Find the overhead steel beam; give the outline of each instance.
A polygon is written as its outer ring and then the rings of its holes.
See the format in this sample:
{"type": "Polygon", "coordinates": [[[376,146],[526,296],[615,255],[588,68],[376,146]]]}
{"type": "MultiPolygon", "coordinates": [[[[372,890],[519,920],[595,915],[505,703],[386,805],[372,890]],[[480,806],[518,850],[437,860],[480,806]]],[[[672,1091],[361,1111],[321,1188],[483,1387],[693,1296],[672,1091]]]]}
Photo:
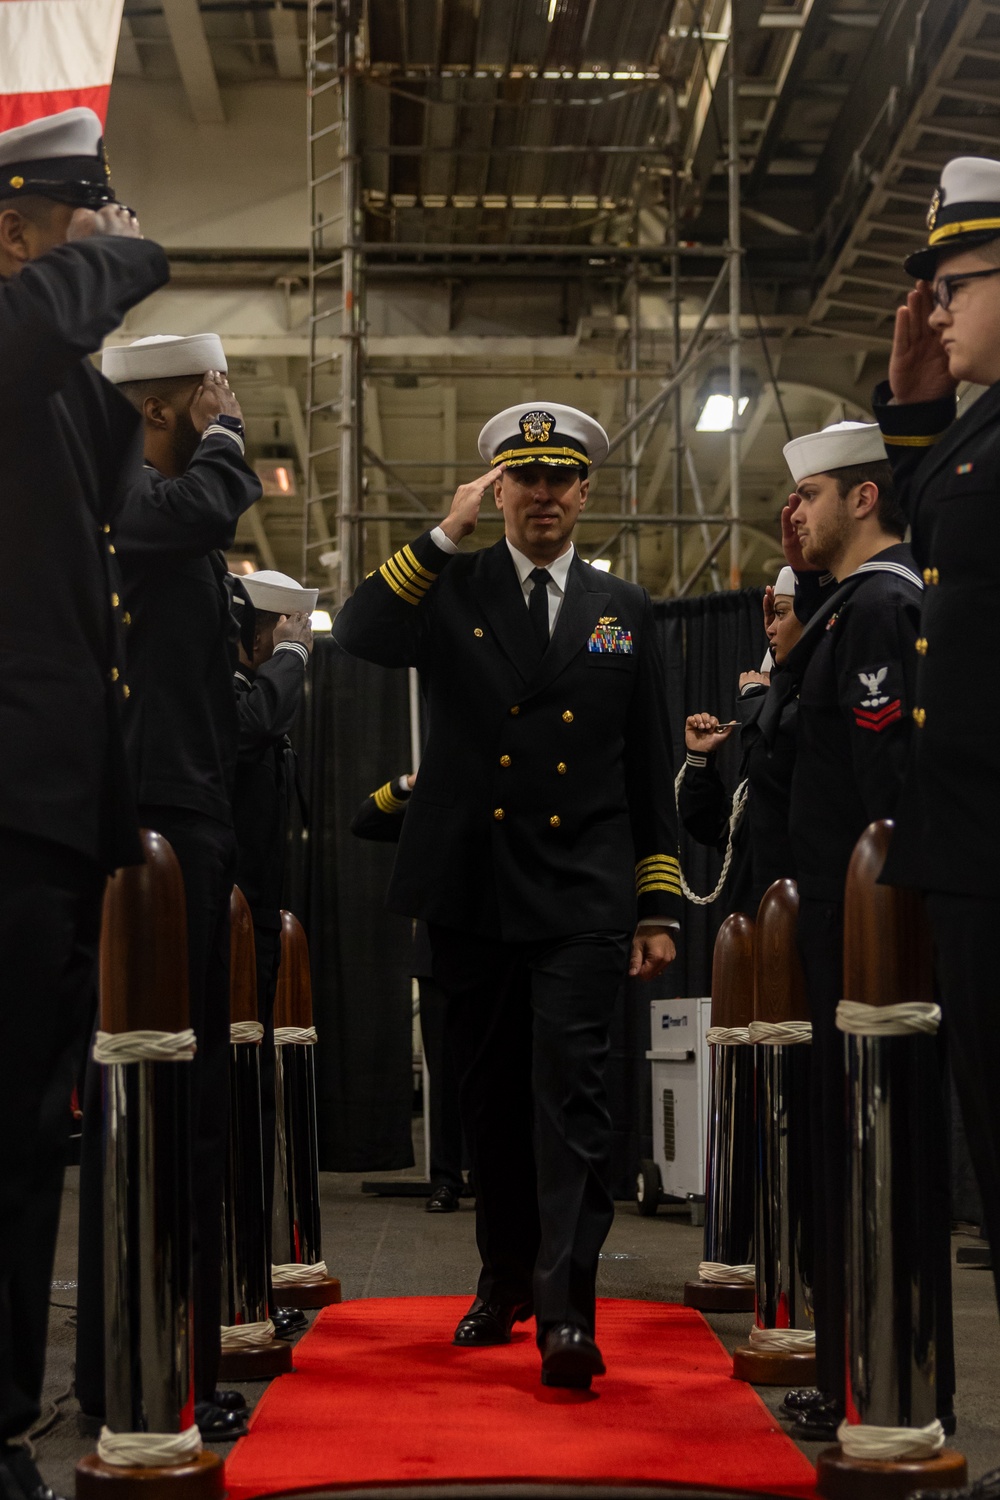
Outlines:
{"type": "Polygon", "coordinates": [[[225,116],[220,91],[198,0],[162,0],[163,13],[192,115],[198,124],[224,124],[225,116]]]}

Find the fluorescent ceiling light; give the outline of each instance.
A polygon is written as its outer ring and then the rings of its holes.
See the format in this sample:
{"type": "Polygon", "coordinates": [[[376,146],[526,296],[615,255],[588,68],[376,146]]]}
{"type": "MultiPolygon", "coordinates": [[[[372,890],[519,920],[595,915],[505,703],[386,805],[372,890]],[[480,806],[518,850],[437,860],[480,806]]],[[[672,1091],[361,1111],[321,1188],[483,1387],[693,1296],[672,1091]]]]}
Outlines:
{"type": "Polygon", "coordinates": [[[332,629],[332,619],[330,613],[325,610],[316,610],[311,615],[311,624],[313,631],[317,633],[330,632],[332,629]]]}
{"type": "MultiPolygon", "coordinates": [[[[730,430],[733,425],[733,401],[730,395],[716,392],[709,395],[705,401],[696,424],[696,432],[721,432],[730,430]]],[[[741,417],[748,407],[750,398],[747,394],[739,398],[738,413],[741,417]]]]}
{"type": "Polygon", "coordinates": [[[591,566],[599,571],[606,572],[610,572],[611,568],[611,559],[607,558],[596,558],[591,560],[591,566]]]}

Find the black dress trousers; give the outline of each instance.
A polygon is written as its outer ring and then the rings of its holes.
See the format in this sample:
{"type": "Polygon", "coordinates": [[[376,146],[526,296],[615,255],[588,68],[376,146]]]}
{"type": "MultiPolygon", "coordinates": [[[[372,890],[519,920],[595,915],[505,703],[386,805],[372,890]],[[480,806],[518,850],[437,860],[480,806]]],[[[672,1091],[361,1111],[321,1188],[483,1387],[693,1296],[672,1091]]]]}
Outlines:
{"type": "MultiPolygon", "coordinates": [[[[811,1144],[814,1254],[813,1289],[816,1335],[816,1385],[835,1401],[843,1402],[846,1394],[846,1240],[848,1135],[848,1098],[844,1037],[836,1025],[836,1008],[843,995],[843,904],[802,897],[799,905],[798,936],[813,1029],[811,1055],[811,1144]]],[[[938,1122],[932,1136],[940,1143],[940,1153],[925,1165],[930,1179],[929,1194],[936,1207],[927,1231],[934,1239],[932,1254],[936,1273],[937,1337],[937,1393],[939,1410],[946,1410],[954,1393],[954,1356],[951,1301],[950,1194],[943,1045],[940,1051],[941,1073],[926,1082],[925,1105],[938,1122]]]]}
{"type": "Polygon", "coordinates": [[[610,1181],[611,1131],[605,1084],[610,1024],[627,970],[630,935],[613,931],[583,934],[530,943],[506,943],[431,925],[435,980],[448,995],[448,1024],[461,1077],[460,1101],[476,1189],[477,1241],[483,1265],[477,1292],[481,1298],[533,1305],[540,1342],[545,1328],[567,1322],[594,1334],[595,1286],[600,1251],[614,1217],[610,1181]]]}
{"type": "Polygon", "coordinates": [[[274,1307],[273,1289],[271,1285],[273,1201],[274,1191],[276,1118],[275,1081],[274,1008],[280,956],[280,927],[254,923],[257,987],[258,1020],[265,1027],[259,1050],[266,1256],[270,1310],[274,1307]]]}
{"type": "MultiPolygon", "coordinates": [[[[235,870],[235,840],[231,828],[201,814],[174,807],[141,807],[140,824],[164,835],[177,857],[184,878],[188,935],[190,1019],[198,1044],[192,1067],[192,1206],[194,1249],[194,1368],[196,1401],[210,1400],[216,1387],[220,1354],[222,1227],[229,1098],[229,905],[235,870]]],[[[103,1226],[101,1069],[92,1064],[88,1074],[81,1155],[80,1234],[76,1390],[83,1411],[102,1416],[105,1404],[104,1375],[103,1226]]]]}
{"type": "Polygon", "coordinates": [[[4,993],[0,1005],[0,1444],[21,1434],[38,1418],[44,1368],[49,1301],[70,1119],[70,1101],[93,1020],[101,906],[105,876],[96,863],[45,840],[0,830],[0,969],[4,993]]]}
{"type": "Polygon", "coordinates": [[[930,893],[927,898],[935,947],[936,971],[948,1041],[949,1057],[972,1161],[982,1199],[985,1229],[993,1249],[993,1273],[997,1299],[1000,1306],[1000,1069],[1000,1013],[996,954],[997,934],[1000,929],[1000,899],[930,893]]]}
{"type": "Polygon", "coordinates": [[[447,998],[439,986],[431,978],[420,978],[418,982],[422,1042],[429,1080],[430,1146],[430,1179],[432,1190],[445,1185],[458,1195],[463,1191],[463,1141],[459,1093],[460,1079],[451,1036],[447,1026],[447,998]]]}

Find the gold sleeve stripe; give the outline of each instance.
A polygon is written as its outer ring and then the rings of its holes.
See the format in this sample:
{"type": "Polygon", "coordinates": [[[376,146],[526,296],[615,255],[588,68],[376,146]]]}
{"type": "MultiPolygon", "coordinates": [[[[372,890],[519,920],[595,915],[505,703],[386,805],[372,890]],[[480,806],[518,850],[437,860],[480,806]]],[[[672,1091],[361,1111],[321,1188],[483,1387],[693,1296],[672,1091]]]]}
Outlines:
{"type": "Polygon", "coordinates": [[[418,605],[421,601],[421,596],[413,595],[406,589],[396,582],[385,563],[380,568],[380,573],[395,593],[412,605],[418,605]]]}
{"type": "Polygon", "coordinates": [[[401,566],[398,554],[386,561],[384,567],[395,579],[400,586],[406,588],[418,599],[422,599],[427,590],[431,585],[407,571],[401,566]]]}
{"type": "Polygon", "coordinates": [[[663,881],[647,881],[637,887],[637,895],[641,896],[653,891],[665,891],[680,896],[682,893],[679,884],[663,881]]]}
{"type": "Polygon", "coordinates": [[[377,808],[384,813],[397,813],[403,811],[407,805],[406,801],[394,795],[392,782],[390,782],[379,788],[374,794],[374,800],[377,808]]]}
{"type": "Polygon", "coordinates": [[[882,434],[884,443],[890,446],[921,447],[927,447],[935,445],[944,436],[943,432],[938,434],[918,436],[905,436],[882,434]]]}
{"type": "Polygon", "coordinates": [[[382,564],[379,573],[396,593],[410,604],[419,605],[427,591],[436,580],[437,575],[424,568],[417,560],[411,548],[408,544],[382,564]]]}
{"type": "Polygon", "coordinates": [[[675,856],[661,855],[653,855],[638,861],[635,868],[637,875],[643,872],[664,869],[671,871],[680,871],[679,860],[675,856]]]}
{"type": "Polygon", "coordinates": [[[401,553],[396,555],[404,557],[409,564],[412,570],[431,583],[435,581],[438,575],[424,568],[418,561],[409,544],[407,544],[401,549],[401,553]]]}

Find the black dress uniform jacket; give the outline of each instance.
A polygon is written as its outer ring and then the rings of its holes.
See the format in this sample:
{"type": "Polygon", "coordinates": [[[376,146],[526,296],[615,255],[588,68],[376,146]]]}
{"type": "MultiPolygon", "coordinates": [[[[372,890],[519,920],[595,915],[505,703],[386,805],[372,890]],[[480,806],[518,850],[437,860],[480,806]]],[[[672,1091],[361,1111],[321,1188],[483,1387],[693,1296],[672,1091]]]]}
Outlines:
{"type": "Polygon", "coordinates": [[[238,729],[233,675],[237,654],[230,579],[222,551],[232,545],[238,518],[261,496],[261,485],[234,438],[211,432],[203,438],[183,475],[167,479],[148,465],[127,492],[113,532],[123,575],[129,696],[124,716],[127,753],[140,805],[183,807],[229,825],[238,729]]]}
{"type": "MultiPolygon", "coordinates": [[[[398,843],[413,788],[402,789],[398,780],[384,785],[366,799],[351,821],[351,831],[355,836],[373,841],[398,843]]],[[[431,979],[433,975],[432,952],[426,923],[419,921],[414,924],[411,970],[411,977],[431,979]]]]}
{"type": "Polygon", "coordinates": [[[404,822],[389,899],[392,908],[443,926],[517,943],[598,930],[632,931],[637,917],[679,918],[681,905],[670,745],[664,703],[664,686],[648,593],[573,558],[553,636],[541,658],[507,542],[470,554],[449,555],[426,533],[397,553],[360,585],[337,617],[333,634],[349,653],[388,666],[418,666],[429,708],[429,737],[404,822]]]}
{"type": "Polygon", "coordinates": [[[141,858],[118,717],[124,694],[119,632],[121,586],[108,532],[141,465],[141,421],[133,407],[85,359],[120,322],[128,310],[168,280],[168,265],[162,249],[150,241],[101,236],[58,247],[0,285],[0,449],[4,456],[0,504],[6,572],[0,595],[0,827],[67,846],[108,869],[141,858]]]}
{"type": "Polygon", "coordinates": [[[915,725],[913,749],[885,876],[893,884],[916,885],[933,892],[996,897],[1000,883],[1000,703],[994,687],[997,659],[997,600],[1000,595],[1000,548],[997,541],[1000,498],[1000,385],[993,385],[956,421],[954,399],[891,407],[889,386],[880,385],[875,392],[874,412],[881,428],[900,497],[911,525],[913,554],[925,585],[921,626],[912,659],[916,680],[912,708],[915,725]]]}
{"type": "Polygon", "coordinates": [[[298,787],[294,752],[288,735],[302,702],[307,660],[303,647],[280,646],[256,672],[243,664],[236,669],[235,681],[239,734],[233,809],[238,851],[237,881],[248,902],[255,926],[280,931],[280,912],[285,862],[290,798],[298,787]]]}

